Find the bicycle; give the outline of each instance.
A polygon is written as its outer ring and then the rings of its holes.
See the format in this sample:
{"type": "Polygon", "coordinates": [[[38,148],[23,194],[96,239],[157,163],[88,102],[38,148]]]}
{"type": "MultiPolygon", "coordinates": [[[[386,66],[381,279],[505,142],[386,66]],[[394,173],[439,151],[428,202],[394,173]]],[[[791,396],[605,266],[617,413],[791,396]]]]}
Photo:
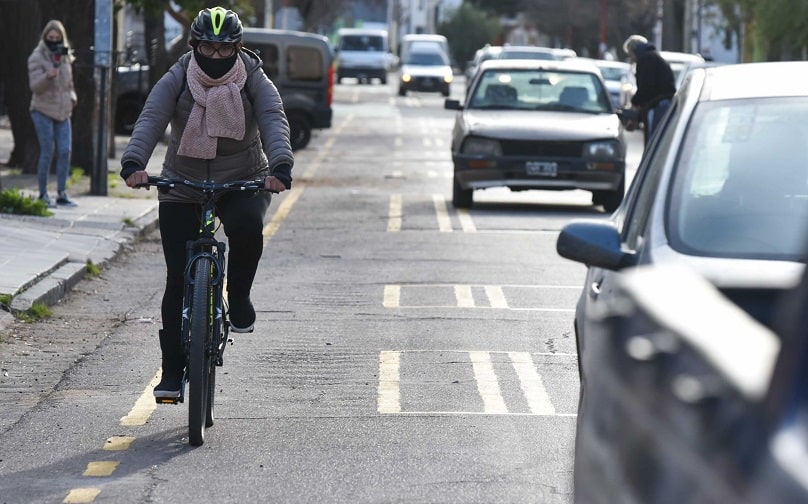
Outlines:
{"type": "Polygon", "coordinates": [[[226,345],[234,341],[229,337],[230,323],[227,318],[228,310],[223,296],[226,270],[225,258],[226,244],[215,237],[217,229],[215,207],[216,195],[232,191],[273,192],[265,189],[263,180],[241,180],[224,183],[217,183],[210,181],[197,182],[183,179],[173,179],[149,176],[147,183],[138,187],[154,186],[163,193],[181,185],[197,190],[202,196],[199,238],[186,243],[187,258],[184,274],[184,290],[182,316],[182,348],[186,362],[179,398],[156,398],[157,404],[171,404],[184,403],[186,382],[189,384],[189,443],[197,447],[204,443],[205,429],[214,425],[215,368],[223,365],[223,355],[226,345]]]}

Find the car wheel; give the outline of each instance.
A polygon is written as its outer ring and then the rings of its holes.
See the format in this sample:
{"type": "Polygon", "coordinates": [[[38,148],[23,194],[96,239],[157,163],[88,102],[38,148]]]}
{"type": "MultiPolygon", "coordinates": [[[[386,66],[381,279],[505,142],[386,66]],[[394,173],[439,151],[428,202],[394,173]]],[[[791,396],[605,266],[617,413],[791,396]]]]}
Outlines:
{"type": "Polygon", "coordinates": [[[312,128],[310,122],[306,116],[298,112],[287,113],[287,117],[290,128],[290,142],[293,150],[303,149],[310,142],[312,128]]]}
{"type": "Polygon", "coordinates": [[[442,91],[442,96],[445,97],[449,97],[450,95],[450,90],[448,87],[443,90],[442,91]]]}
{"type": "Polygon", "coordinates": [[[385,76],[380,79],[382,85],[388,84],[387,83],[387,77],[385,76]]]}
{"type": "Polygon", "coordinates": [[[607,213],[612,213],[618,208],[624,198],[625,190],[624,182],[621,182],[620,186],[615,191],[594,191],[592,200],[594,205],[602,205],[607,213]]]}
{"type": "Polygon", "coordinates": [[[473,189],[464,189],[460,186],[459,182],[455,179],[453,183],[453,196],[452,203],[455,208],[470,208],[473,203],[473,189]]]}
{"type": "Polygon", "coordinates": [[[401,96],[406,96],[407,93],[405,89],[400,87],[398,91],[398,95],[401,96]]]}

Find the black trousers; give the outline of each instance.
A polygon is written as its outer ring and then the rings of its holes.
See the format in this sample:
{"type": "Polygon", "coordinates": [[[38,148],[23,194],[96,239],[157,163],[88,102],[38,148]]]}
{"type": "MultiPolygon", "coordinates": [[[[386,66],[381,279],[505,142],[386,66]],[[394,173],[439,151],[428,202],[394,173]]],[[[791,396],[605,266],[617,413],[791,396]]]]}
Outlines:
{"type": "MultiPolygon", "coordinates": [[[[197,204],[167,203],[159,204],[159,221],[163,250],[167,269],[166,284],[161,307],[163,329],[160,333],[160,343],[164,361],[181,362],[181,317],[187,241],[197,239],[200,227],[201,206],[197,204]]],[[[216,211],[227,238],[228,245],[227,262],[227,291],[228,299],[241,298],[249,296],[263,249],[263,234],[264,218],[272,197],[266,193],[253,194],[239,193],[223,194],[216,205],[216,211]]]]}

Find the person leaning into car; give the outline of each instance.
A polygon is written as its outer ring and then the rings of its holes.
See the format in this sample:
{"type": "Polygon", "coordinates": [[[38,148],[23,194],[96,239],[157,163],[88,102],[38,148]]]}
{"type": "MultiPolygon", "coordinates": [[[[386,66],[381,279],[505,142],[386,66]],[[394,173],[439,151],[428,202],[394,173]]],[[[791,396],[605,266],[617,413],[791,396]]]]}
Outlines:
{"type": "MultiPolygon", "coordinates": [[[[640,120],[645,126],[644,130],[645,144],[649,141],[655,128],[670,106],[672,98],[676,90],[674,76],[669,64],[662,57],[655,46],[644,37],[640,35],[632,35],[624,43],[623,48],[630,59],[636,66],[635,74],[636,80],[636,91],[631,100],[632,108],[638,109],[640,114],[640,120]]],[[[636,123],[628,126],[629,131],[637,127],[636,123]]]]}

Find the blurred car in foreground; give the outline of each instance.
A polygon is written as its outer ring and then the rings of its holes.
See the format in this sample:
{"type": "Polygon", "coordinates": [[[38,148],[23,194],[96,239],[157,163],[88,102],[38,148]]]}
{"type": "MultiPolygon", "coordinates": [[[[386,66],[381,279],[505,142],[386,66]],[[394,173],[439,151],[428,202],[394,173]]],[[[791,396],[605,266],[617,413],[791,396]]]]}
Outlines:
{"type": "Polygon", "coordinates": [[[600,316],[601,321],[584,357],[586,368],[600,368],[596,379],[587,380],[587,393],[579,408],[576,440],[575,503],[645,503],[756,504],[808,502],[808,479],[805,470],[808,459],[808,428],[806,384],[808,374],[808,277],[794,290],[787,282],[771,294],[778,302],[776,332],[756,321],[703,277],[686,268],[674,266],[641,266],[623,275],[600,316]]]}
{"type": "Polygon", "coordinates": [[[461,208],[473,206],[473,191],[494,187],[507,187],[514,191],[534,189],[557,190],[583,189],[592,192],[594,205],[602,205],[609,213],[617,208],[624,195],[626,146],[620,120],[612,107],[600,73],[593,64],[579,61],[525,60],[491,60],[483,63],[470,85],[465,101],[446,100],[445,108],[457,111],[451,147],[454,166],[452,205],[461,208]]]}
{"type": "Polygon", "coordinates": [[[469,85],[481,64],[485,61],[492,59],[496,59],[502,48],[501,46],[495,46],[487,45],[477,50],[473,59],[466,64],[465,74],[467,82],[467,86],[469,85]]]}
{"type": "Polygon", "coordinates": [[[448,57],[443,51],[428,46],[420,48],[414,44],[412,49],[408,51],[406,57],[402,62],[399,72],[399,82],[398,95],[404,96],[410,91],[439,92],[445,97],[450,96],[450,89],[453,78],[453,71],[448,57]]]}
{"type": "MultiPolygon", "coordinates": [[[[611,498],[607,493],[633,470],[651,465],[644,441],[651,436],[656,442],[669,435],[664,425],[646,421],[640,431],[615,417],[617,409],[637,407],[631,401],[645,387],[654,387],[653,374],[644,379],[632,378],[635,389],[632,394],[606,397],[602,386],[627,363],[616,358],[604,361],[602,352],[616,350],[603,347],[603,316],[623,277],[635,265],[678,265],[693,271],[711,283],[722,295],[762,326],[773,330],[778,320],[778,302],[782,291],[795,285],[803,272],[808,231],[808,130],[804,119],[808,113],[808,89],[801,83],[808,75],[808,62],[737,64],[690,70],[669,111],[648,146],[624,202],[608,220],[573,221],[563,228],[556,243],[559,254],[589,267],[574,318],[581,382],[575,464],[576,486],[581,485],[581,502],[686,502],[655,491],[665,488],[671,472],[636,483],[642,487],[626,488],[625,498],[611,498]],[[619,446],[631,451],[633,459],[620,459],[605,430],[591,433],[583,427],[608,422],[627,432],[616,443],[636,442],[635,447],[619,446]],[[590,479],[598,470],[604,475],[601,483],[590,479]]],[[[720,462],[696,457],[678,450],[670,458],[656,461],[667,471],[679,470],[696,479],[706,464],[720,462]]],[[[712,314],[684,303],[677,316],[683,320],[704,321],[712,314]]],[[[660,284],[664,299],[690,295],[660,284]]],[[[654,353],[664,352],[656,342],[647,347],[654,353]]],[[[691,502],[744,502],[712,499],[691,502]]],[[[734,343],[725,345],[726,352],[737,350],[734,343]]],[[[658,394],[660,390],[645,390],[641,393],[658,394]]],[[[659,408],[659,415],[675,414],[659,408]]],[[[683,488],[690,483],[674,479],[683,488]]]]}
{"type": "Polygon", "coordinates": [[[677,89],[680,87],[683,81],[689,67],[705,63],[704,59],[701,55],[689,53],[670,51],[660,51],[660,56],[668,62],[674,75],[674,79],[677,89]]]}

